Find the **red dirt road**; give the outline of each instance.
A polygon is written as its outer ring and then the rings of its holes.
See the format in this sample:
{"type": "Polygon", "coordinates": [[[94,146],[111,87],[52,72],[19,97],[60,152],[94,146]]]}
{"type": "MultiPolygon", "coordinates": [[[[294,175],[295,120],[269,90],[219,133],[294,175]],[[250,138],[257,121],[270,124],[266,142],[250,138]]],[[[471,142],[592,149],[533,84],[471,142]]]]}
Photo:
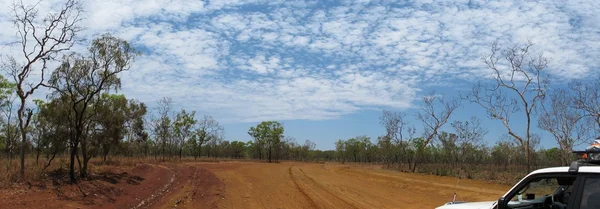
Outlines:
{"type": "Polygon", "coordinates": [[[507,187],[479,181],[467,180],[461,180],[457,189],[457,179],[425,175],[402,173],[361,166],[347,166],[336,164],[316,164],[294,163],[269,164],[263,163],[222,163],[201,166],[215,173],[226,185],[225,197],[219,201],[219,208],[356,208],[433,208],[452,200],[453,191],[458,191],[458,199],[469,201],[493,200],[499,198],[508,188],[507,187]]]}
{"type": "Polygon", "coordinates": [[[281,163],[222,162],[220,163],[196,163],[149,165],[140,165],[125,171],[115,168],[112,175],[106,174],[97,176],[94,180],[81,183],[79,187],[71,185],[39,187],[34,185],[31,189],[23,186],[0,190],[0,208],[193,208],[216,208],[227,209],[260,208],[421,208],[433,208],[451,200],[454,192],[458,193],[457,199],[468,201],[495,200],[507,191],[508,187],[475,180],[460,180],[457,185],[457,178],[404,173],[379,169],[374,166],[342,165],[334,163],[320,164],[288,162],[281,163]]]}

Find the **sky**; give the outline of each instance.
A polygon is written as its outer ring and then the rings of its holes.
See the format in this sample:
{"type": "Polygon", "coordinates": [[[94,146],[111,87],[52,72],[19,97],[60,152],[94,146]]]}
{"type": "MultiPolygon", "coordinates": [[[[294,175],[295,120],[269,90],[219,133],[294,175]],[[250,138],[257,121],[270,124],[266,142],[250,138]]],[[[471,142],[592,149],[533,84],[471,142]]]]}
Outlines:
{"type": "MultiPolygon", "coordinates": [[[[79,33],[73,51],[84,52],[90,41],[107,32],[132,44],[144,54],[137,58],[129,71],[121,74],[123,88],[118,92],[154,107],[161,97],[172,97],[175,109],[195,110],[198,115],[211,115],[224,125],[226,140],[251,140],[247,133],[248,128],[265,120],[279,120],[285,125],[285,134],[294,137],[301,143],[308,139],[316,143],[318,149],[333,149],[335,140],[361,135],[375,138],[385,133],[378,120],[383,109],[406,112],[417,131],[423,127],[415,118],[422,97],[432,91],[449,98],[456,97],[479,81],[490,81],[491,72],[482,60],[493,42],[498,42],[502,48],[534,42],[533,52],[542,53],[551,60],[547,73],[552,79],[552,87],[562,86],[569,81],[597,77],[600,51],[600,4],[592,0],[554,1],[498,1],[468,0],[446,1],[419,0],[409,1],[377,1],[361,0],[341,1],[319,0],[226,0],[208,1],[174,0],[136,1],[132,0],[106,0],[102,1],[82,1],[84,30],[79,33]]],[[[464,121],[473,116],[478,116],[489,131],[484,142],[492,146],[506,131],[500,121],[488,120],[484,110],[464,100],[451,119],[464,121]]],[[[0,0],[0,55],[18,55],[18,49],[10,45],[17,37],[11,21],[10,0],[0,0]]],[[[42,14],[60,8],[62,0],[43,0],[37,6],[42,14]]],[[[549,134],[537,129],[535,120],[533,131],[542,136],[542,147],[554,147],[555,143],[549,134]]],[[[524,120],[514,119],[511,125],[522,134],[524,130],[524,120]]],[[[46,90],[41,89],[35,96],[42,98],[46,90]]],[[[30,5],[38,1],[22,0],[30,5]]],[[[448,123],[442,130],[451,130],[448,123]]]]}

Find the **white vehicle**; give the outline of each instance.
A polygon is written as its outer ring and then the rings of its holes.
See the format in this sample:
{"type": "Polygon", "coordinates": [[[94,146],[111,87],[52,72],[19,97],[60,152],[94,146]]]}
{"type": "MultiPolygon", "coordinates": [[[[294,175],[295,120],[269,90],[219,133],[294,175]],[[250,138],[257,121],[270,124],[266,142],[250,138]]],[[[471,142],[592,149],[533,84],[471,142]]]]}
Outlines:
{"type": "Polygon", "coordinates": [[[506,193],[496,201],[484,202],[451,202],[436,209],[600,209],[600,151],[580,151],[574,153],[579,154],[581,159],[572,163],[569,167],[556,167],[537,170],[529,174],[521,180],[506,193]]]}

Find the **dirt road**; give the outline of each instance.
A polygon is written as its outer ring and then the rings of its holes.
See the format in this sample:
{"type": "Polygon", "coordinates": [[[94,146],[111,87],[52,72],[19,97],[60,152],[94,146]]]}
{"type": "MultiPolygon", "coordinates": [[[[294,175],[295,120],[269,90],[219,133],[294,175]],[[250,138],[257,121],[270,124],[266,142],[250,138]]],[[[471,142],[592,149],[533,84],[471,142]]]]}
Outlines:
{"type": "Polygon", "coordinates": [[[462,180],[457,183],[457,179],[425,175],[402,173],[359,166],[347,166],[336,164],[321,164],[287,163],[274,164],[258,163],[223,163],[219,164],[201,165],[216,174],[225,184],[225,195],[218,203],[219,208],[356,208],[433,208],[451,200],[455,190],[458,194],[458,199],[472,201],[497,199],[508,189],[507,187],[473,180],[462,180]]]}
{"type": "Polygon", "coordinates": [[[344,165],[333,163],[320,164],[292,162],[278,163],[234,162],[221,162],[219,163],[195,163],[147,165],[138,166],[125,172],[117,169],[113,174],[98,175],[97,180],[84,182],[78,185],[66,185],[45,189],[36,187],[0,190],[0,208],[28,208],[42,206],[49,208],[210,208],[233,209],[258,208],[406,208],[433,208],[452,200],[453,192],[458,192],[457,200],[472,201],[495,200],[508,190],[508,187],[480,181],[462,179],[458,183],[456,178],[404,173],[380,169],[376,166],[344,165]]]}

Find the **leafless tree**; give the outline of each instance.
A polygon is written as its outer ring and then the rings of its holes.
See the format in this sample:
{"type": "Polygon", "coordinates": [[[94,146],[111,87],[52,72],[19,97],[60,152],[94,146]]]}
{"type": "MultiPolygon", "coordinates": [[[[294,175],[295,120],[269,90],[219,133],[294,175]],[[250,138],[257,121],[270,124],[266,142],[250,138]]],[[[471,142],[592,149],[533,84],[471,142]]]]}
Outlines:
{"type": "Polygon", "coordinates": [[[584,115],[584,111],[578,109],[573,105],[574,101],[577,103],[578,99],[573,99],[568,91],[564,89],[558,89],[549,94],[550,99],[549,104],[542,105],[539,112],[538,127],[543,130],[550,132],[555,139],[561,151],[560,155],[562,163],[566,165],[570,162],[568,157],[573,147],[583,142],[590,130],[590,126],[583,121],[584,115]]]}
{"type": "Polygon", "coordinates": [[[8,68],[8,73],[16,84],[16,92],[20,102],[17,112],[18,126],[21,137],[21,166],[20,171],[22,177],[24,175],[25,161],[25,149],[27,137],[27,129],[31,120],[32,110],[26,107],[28,97],[34,93],[44,82],[44,76],[46,73],[48,63],[56,58],[61,52],[69,50],[74,45],[74,37],[81,28],[77,26],[81,20],[80,15],[82,11],[78,1],[74,0],[68,0],[58,12],[54,12],[44,16],[39,16],[37,5],[26,5],[21,1],[12,5],[13,21],[19,40],[16,44],[19,45],[22,57],[18,59],[8,55],[3,61],[8,68]],[[31,77],[36,75],[36,79],[31,77]]]}
{"type": "Polygon", "coordinates": [[[455,121],[451,124],[456,134],[456,143],[460,146],[466,143],[470,143],[474,145],[479,145],[485,136],[488,132],[488,130],[481,126],[481,120],[475,116],[473,116],[467,121],[461,122],[463,121],[455,121]]]}
{"type": "Polygon", "coordinates": [[[569,84],[570,88],[574,91],[575,94],[573,98],[574,108],[583,111],[582,117],[589,118],[593,121],[596,131],[596,132],[600,132],[600,78],[588,83],[584,83],[580,81],[576,81],[569,84]]]}
{"type": "Polygon", "coordinates": [[[157,147],[160,147],[163,160],[165,159],[165,152],[167,148],[170,144],[170,140],[172,137],[172,119],[171,121],[172,115],[172,99],[169,97],[164,97],[158,101],[158,106],[155,108],[158,115],[153,119],[151,124],[152,132],[155,138],[156,144],[157,142],[157,147]]]}
{"type": "Polygon", "coordinates": [[[473,87],[471,91],[466,97],[466,99],[483,107],[487,112],[490,118],[501,121],[507,130],[508,134],[518,141],[525,152],[525,156],[527,165],[527,171],[530,172],[531,151],[530,147],[531,137],[531,121],[536,105],[544,100],[548,83],[548,78],[544,75],[544,71],[547,67],[549,61],[542,54],[536,55],[532,55],[530,51],[533,43],[529,43],[521,47],[517,46],[503,50],[498,47],[498,43],[493,43],[491,53],[483,58],[489,69],[493,71],[493,78],[494,82],[488,84],[480,82],[473,87]],[[526,132],[524,136],[515,132],[510,122],[511,116],[517,113],[521,112],[522,109],[526,120],[526,132]]]}
{"type": "Polygon", "coordinates": [[[202,145],[209,142],[214,139],[223,138],[223,132],[224,130],[222,126],[212,117],[208,115],[204,115],[201,119],[199,119],[197,124],[198,124],[197,130],[196,132],[198,136],[198,155],[201,156],[201,151],[202,145]]]}
{"type": "Polygon", "coordinates": [[[385,150],[388,146],[390,150],[391,149],[397,150],[400,152],[389,151],[393,153],[394,160],[397,164],[400,160],[399,158],[403,158],[406,163],[410,166],[412,163],[412,156],[410,156],[409,150],[408,150],[416,131],[414,127],[409,127],[405,119],[407,117],[406,113],[400,112],[393,112],[388,110],[384,110],[380,119],[380,124],[383,125],[386,131],[386,135],[379,140],[383,140],[379,143],[385,150]]]}
{"type": "Polygon", "coordinates": [[[455,132],[455,141],[456,145],[459,150],[455,157],[457,162],[460,162],[462,167],[466,163],[468,156],[472,155],[470,148],[480,147],[482,141],[485,136],[488,132],[488,130],[481,126],[481,121],[476,116],[472,116],[468,121],[455,121],[451,123],[451,125],[455,132]]]}
{"type": "Polygon", "coordinates": [[[437,135],[441,127],[447,123],[449,119],[452,114],[460,105],[459,100],[454,99],[445,97],[440,95],[436,95],[435,92],[431,92],[431,93],[423,97],[423,100],[420,109],[419,113],[417,115],[417,119],[422,122],[424,127],[423,136],[423,142],[417,148],[413,161],[412,172],[416,172],[416,167],[424,148],[428,146],[437,135]]]}

